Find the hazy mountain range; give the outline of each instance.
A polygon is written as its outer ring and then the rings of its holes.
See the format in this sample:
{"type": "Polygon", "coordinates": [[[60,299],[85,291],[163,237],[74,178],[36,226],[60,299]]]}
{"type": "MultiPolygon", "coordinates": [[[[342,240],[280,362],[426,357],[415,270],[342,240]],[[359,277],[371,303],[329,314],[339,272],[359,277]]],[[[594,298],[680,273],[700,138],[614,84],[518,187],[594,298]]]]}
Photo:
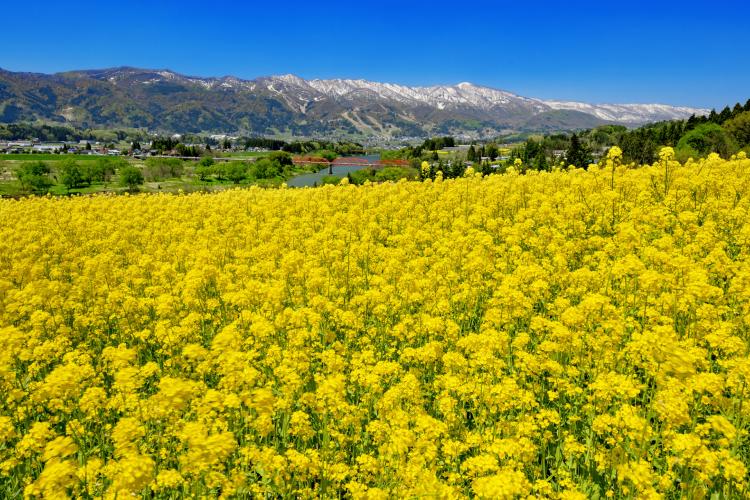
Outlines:
{"type": "Polygon", "coordinates": [[[121,67],[111,69],[76,71],[52,74],[11,72],[0,69],[0,122],[44,120],[91,128],[118,127],[143,127],[160,132],[220,132],[270,135],[287,134],[302,136],[372,135],[393,137],[444,134],[494,135],[519,131],[548,131],[587,128],[607,123],[634,125],[707,113],[704,109],[653,104],[595,104],[527,98],[509,92],[468,83],[446,86],[415,87],[350,79],[306,80],[293,75],[274,76],[245,80],[233,77],[209,78],[190,77],[166,70],[152,70],[121,67]]]}

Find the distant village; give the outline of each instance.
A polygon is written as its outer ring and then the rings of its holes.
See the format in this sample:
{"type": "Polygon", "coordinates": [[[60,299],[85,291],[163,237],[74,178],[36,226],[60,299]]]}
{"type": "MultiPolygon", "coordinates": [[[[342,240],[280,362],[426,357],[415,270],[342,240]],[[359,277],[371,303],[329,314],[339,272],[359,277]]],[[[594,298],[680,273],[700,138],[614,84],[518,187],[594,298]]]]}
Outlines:
{"type": "Polygon", "coordinates": [[[16,141],[0,142],[0,153],[11,154],[34,153],[44,153],[59,154],[63,153],[89,155],[109,155],[118,156],[122,154],[121,150],[113,147],[108,149],[103,143],[96,142],[82,141],[76,142],[72,141],[60,142],[39,142],[30,140],[28,141],[16,141]]]}

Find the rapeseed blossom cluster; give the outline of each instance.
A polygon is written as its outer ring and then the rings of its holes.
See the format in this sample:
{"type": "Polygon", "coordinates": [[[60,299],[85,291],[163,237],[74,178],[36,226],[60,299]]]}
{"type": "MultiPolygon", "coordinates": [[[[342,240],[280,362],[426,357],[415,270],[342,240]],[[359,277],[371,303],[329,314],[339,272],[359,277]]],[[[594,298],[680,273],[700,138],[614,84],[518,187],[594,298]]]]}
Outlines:
{"type": "Polygon", "coordinates": [[[666,148],[652,166],[624,165],[616,148],[590,169],[483,176],[471,172],[459,179],[294,190],[253,188],[212,194],[34,198],[0,202],[0,496],[36,498],[224,497],[479,498],[707,498],[748,496],[750,385],[750,161],[742,154],[727,161],[715,156],[681,165],[666,148]]]}

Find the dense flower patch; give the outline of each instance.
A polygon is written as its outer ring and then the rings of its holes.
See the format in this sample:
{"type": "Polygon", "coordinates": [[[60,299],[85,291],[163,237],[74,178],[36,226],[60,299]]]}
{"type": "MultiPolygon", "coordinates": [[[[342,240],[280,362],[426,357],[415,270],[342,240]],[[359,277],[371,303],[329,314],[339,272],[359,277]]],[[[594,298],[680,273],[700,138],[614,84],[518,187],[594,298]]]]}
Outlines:
{"type": "Polygon", "coordinates": [[[621,166],[616,148],[603,164],[585,171],[469,176],[463,179],[295,190],[237,190],[214,194],[32,198],[0,204],[0,496],[46,497],[311,496],[369,498],[416,497],[698,497],[747,495],[750,358],[750,161],[743,156],[724,161],[717,156],[680,166],[666,148],[657,164],[635,168],[621,166]]]}

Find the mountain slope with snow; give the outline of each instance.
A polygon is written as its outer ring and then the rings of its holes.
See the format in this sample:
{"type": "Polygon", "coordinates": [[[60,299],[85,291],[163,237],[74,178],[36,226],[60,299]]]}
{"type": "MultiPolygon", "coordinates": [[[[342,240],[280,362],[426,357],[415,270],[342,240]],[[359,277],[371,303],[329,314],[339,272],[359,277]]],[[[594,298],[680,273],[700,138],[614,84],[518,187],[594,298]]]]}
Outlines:
{"type": "Polygon", "coordinates": [[[231,76],[206,78],[186,76],[167,70],[151,70],[124,67],[108,69],[66,72],[51,75],[0,71],[0,122],[38,119],[71,123],[78,126],[127,126],[174,132],[239,132],[255,134],[331,135],[422,136],[437,134],[493,135],[514,131],[536,131],[541,123],[552,123],[555,130],[568,130],[609,123],[634,126],[649,122],[685,118],[693,114],[705,114],[708,110],[659,104],[595,104],[527,98],[506,91],[464,82],[456,85],[411,86],[354,79],[306,80],[294,75],[281,75],[245,80],[231,76]],[[553,115],[555,120],[543,120],[546,115],[553,115]]]}

